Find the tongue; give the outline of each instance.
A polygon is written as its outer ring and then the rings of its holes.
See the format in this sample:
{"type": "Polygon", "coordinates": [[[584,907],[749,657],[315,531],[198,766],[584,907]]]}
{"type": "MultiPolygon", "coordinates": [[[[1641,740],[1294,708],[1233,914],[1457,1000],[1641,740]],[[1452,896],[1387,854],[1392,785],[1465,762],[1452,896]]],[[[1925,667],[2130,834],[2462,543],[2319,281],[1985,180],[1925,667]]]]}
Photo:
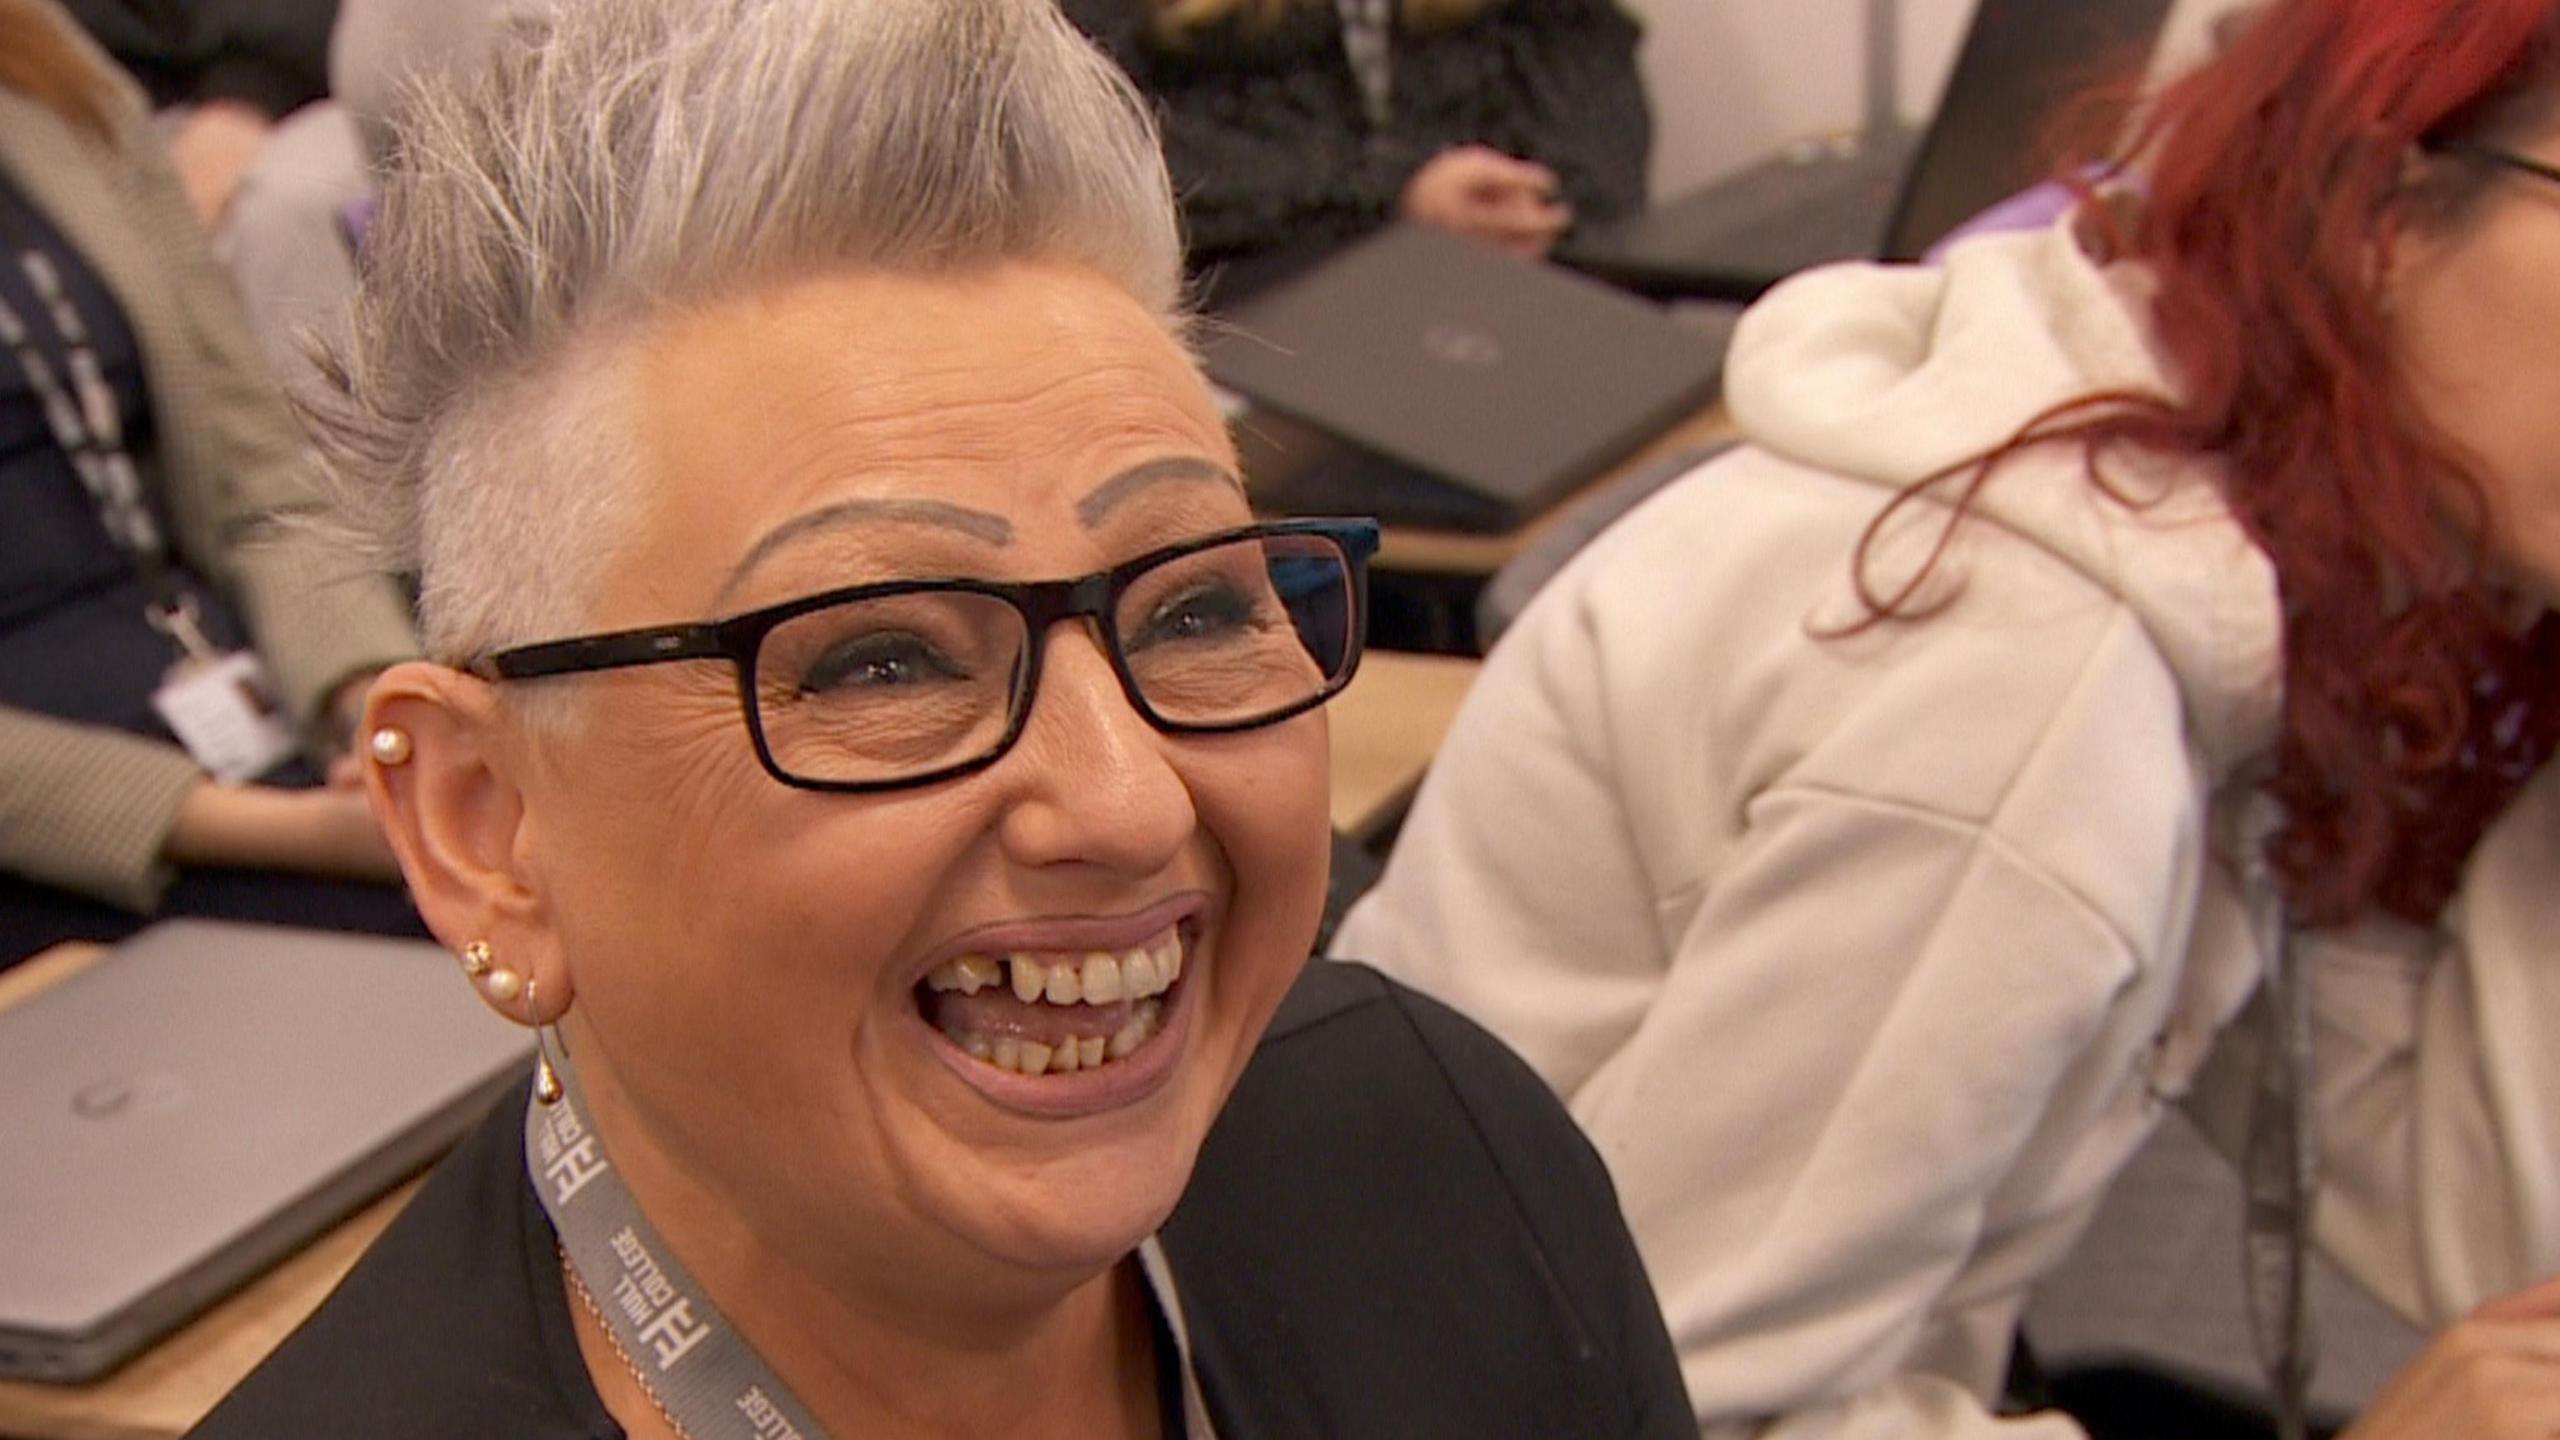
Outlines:
{"type": "Polygon", "coordinates": [[[993,988],[971,995],[950,991],[918,990],[918,997],[925,1021],[944,1031],[995,1039],[1010,1037],[1055,1046],[1063,1041],[1112,1036],[1132,1020],[1132,1002],[1061,1005],[1022,1001],[1008,990],[993,988]]]}

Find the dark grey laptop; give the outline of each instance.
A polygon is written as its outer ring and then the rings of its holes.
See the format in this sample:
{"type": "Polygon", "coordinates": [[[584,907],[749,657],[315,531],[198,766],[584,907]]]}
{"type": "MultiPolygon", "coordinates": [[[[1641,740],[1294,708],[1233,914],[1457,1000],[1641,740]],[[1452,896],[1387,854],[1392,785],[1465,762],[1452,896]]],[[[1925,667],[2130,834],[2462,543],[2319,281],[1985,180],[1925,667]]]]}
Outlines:
{"type": "Polygon", "coordinates": [[[1586,277],[1514,257],[1426,226],[1401,224],[1371,236],[1220,318],[1202,346],[1210,376],[1254,405],[1236,429],[1256,507],[1275,512],[1370,514],[1392,523],[1497,531],[1518,526],[1708,401],[1720,371],[1725,339],[1586,277]]]}
{"type": "Polygon", "coordinates": [[[148,928],[83,971],[0,1014],[0,1375],[67,1382],[98,1376],[450,1147],[529,1062],[529,1034],[484,1011],[445,953],[427,943],[189,920],[148,928]]]}
{"type": "Polygon", "coordinates": [[[2047,126],[2087,85],[2106,76],[2111,65],[2149,55],[2173,0],[1980,0],[1931,123],[1915,133],[1892,118],[1893,4],[1870,0],[1869,119],[1861,132],[1836,144],[1795,144],[1667,205],[1570,237],[1558,254],[1562,262],[1642,293],[1748,300],[1789,274],[1819,264],[1862,258],[1914,259],[1965,219],[2045,177],[2047,126]]]}

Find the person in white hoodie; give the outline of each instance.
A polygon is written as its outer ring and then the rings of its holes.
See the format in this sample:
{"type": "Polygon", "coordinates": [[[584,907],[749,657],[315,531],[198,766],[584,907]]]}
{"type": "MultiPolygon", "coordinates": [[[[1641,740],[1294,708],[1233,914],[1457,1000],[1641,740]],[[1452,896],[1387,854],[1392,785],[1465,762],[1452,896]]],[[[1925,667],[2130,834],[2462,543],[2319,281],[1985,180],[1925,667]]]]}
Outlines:
{"type": "MultiPolygon", "coordinates": [[[[2167,89],[2135,143],[2142,197],[2095,196],[2054,228],[1963,243],[1939,267],[1845,266],[1794,279],[1747,316],[1730,355],[1726,398],[1747,445],[1677,483],[1602,536],[1543,591],[1493,653],[1430,774],[1379,886],[1351,912],[1332,946],[1444,998],[1509,1041],[1568,1101],[1608,1162],[1666,1310],[1706,1436],[2073,1436],[2065,1416],[1994,1417],[2021,1305],[2170,1104],[2185,1104],[2247,1168],[2280,1390],[2297,1398],[2305,1348],[2281,1312],[2290,1248],[2308,1234],[2386,1301],[2432,1327],[2560,1269],[2560,781],[2545,762],[2560,724],[2560,404],[2560,18],[2549,0],[2277,0],[2211,64],[2167,89]]],[[[2459,1406],[2524,1401],[2523,1433],[2560,1434],[2560,1291],[2545,1288],[2457,1324],[2378,1405],[2361,1433],[2507,1434],[2459,1406]]]]}

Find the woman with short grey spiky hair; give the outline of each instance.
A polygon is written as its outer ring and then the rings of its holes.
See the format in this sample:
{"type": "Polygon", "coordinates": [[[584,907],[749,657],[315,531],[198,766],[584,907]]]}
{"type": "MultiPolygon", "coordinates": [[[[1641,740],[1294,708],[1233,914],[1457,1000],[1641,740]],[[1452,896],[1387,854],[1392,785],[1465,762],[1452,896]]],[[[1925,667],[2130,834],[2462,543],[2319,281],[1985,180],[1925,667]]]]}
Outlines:
{"type": "Polygon", "coordinates": [[[1543,1087],[1479,1030],[1359,967],[1308,962],[1329,859],[1324,702],[1352,678],[1363,635],[1368,521],[1255,522],[1220,415],[1183,344],[1173,203],[1142,103],[1044,0],[574,0],[477,80],[417,95],[404,120],[368,277],[323,419],[341,478],[382,560],[422,574],[429,660],[387,670],[367,697],[367,785],[423,914],[490,1009],[536,1034],[535,1073],[447,1163],[334,1299],[198,1433],[228,1437],[1683,1435],[1690,1428],[1668,1342],[1602,1170],[1543,1087]]]}
{"type": "Polygon", "coordinates": [[[1132,96],[1099,57],[1010,4],[765,4],[755,0],[571,8],[545,46],[505,46],[485,89],[431,89],[413,97],[346,349],[334,370],[339,401],[322,412],[354,504],[390,567],[422,573],[428,647],[446,658],[487,650],[569,621],[607,546],[559,544],[559,532],[609,536],[624,487],[577,418],[611,378],[568,360],[571,349],[662,311],[728,299],[775,275],[832,267],[952,270],[1030,255],[1076,262],[1107,276],[1177,332],[1181,255],[1163,167],[1132,96]],[[501,456],[507,484],[489,484],[487,460],[501,456]]]}

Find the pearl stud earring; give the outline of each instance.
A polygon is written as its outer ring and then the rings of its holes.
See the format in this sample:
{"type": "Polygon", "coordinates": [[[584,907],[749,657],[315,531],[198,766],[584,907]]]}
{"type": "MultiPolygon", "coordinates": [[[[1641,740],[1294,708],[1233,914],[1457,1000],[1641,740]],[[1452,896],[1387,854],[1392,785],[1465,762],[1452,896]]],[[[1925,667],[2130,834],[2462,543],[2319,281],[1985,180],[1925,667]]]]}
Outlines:
{"type": "Polygon", "coordinates": [[[369,737],[368,747],[374,762],[387,767],[394,767],[404,764],[411,758],[413,751],[412,739],[405,730],[394,726],[382,726],[374,730],[369,737]]]}

